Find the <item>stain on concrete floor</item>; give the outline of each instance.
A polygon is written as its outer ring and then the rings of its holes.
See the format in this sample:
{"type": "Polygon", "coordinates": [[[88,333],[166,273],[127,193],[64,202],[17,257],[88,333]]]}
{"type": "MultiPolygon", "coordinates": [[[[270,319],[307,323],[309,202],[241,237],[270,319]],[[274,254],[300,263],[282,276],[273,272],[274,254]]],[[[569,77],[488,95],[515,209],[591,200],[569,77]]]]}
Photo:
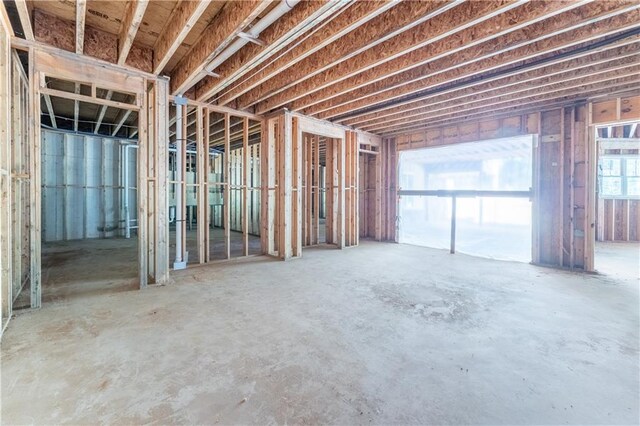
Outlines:
{"type": "Polygon", "coordinates": [[[262,257],[174,272],[174,285],[50,301],[39,311],[22,313],[13,319],[2,343],[2,423],[279,424],[583,424],[587,423],[630,424],[638,422],[639,291],[637,278],[576,274],[523,264],[485,260],[412,246],[364,242],[359,248],[345,250],[305,249],[303,259],[283,263],[262,257]]]}

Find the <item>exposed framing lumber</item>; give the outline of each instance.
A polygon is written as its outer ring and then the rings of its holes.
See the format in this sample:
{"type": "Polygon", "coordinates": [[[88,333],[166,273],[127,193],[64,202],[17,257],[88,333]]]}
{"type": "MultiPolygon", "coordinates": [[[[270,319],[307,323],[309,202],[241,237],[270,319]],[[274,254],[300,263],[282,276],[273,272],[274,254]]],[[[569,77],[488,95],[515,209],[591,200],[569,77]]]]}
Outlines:
{"type": "Polygon", "coordinates": [[[0,339],[5,328],[11,319],[13,298],[12,294],[13,276],[14,272],[12,267],[13,259],[12,247],[13,233],[11,209],[13,205],[12,188],[12,151],[11,142],[14,123],[13,124],[11,109],[14,95],[10,77],[12,64],[11,58],[10,29],[9,22],[0,18],[0,74],[3,78],[0,78],[0,339]]]}
{"type": "Polygon", "coordinates": [[[135,104],[131,104],[109,100],[91,96],[84,95],[76,93],[62,91],[45,87],[40,89],[41,93],[56,97],[61,97],[73,100],[77,100],[83,102],[93,103],[126,110],[134,110],[136,111],[141,109],[140,105],[135,104]]]}
{"type": "Polygon", "coordinates": [[[242,222],[243,244],[243,252],[244,256],[249,256],[249,228],[248,230],[249,222],[249,187],[250,183],[249,178],[249,119],[245,117],[243,119],[242,148],[243,146],[242,171],[243,171],[242,182],[243,187],[242,190],[242,222]]]}
{"type": "MultiPolygon", "coordinates": [[[[94,134],[98,134],[107,109],[107,105],[103,105],[100,109],[97,116],[94,130],[94,134]]],[[[113,90],[112,92],[111,90],[107,92],[105,99],[110,101],[113,95],[113,90]]]]}
{"type": "MultiPolygon", "coordinates": [[[[84,46],[85,22],[86,18],[87,0],[76,0],[76,14],[75,37],[75,54],[83,54],[84,46]]],[[[74,103],[74,131],[78,132],[79,101],[75,100],[74,103]]],[[[75,93],[80,94],[80,84],[76,83],[75,86],[75,93]]],[[[50,101],[49,95],[45,95],[45,100],[50,101]]]]}
{"type": "Polygon", "coordinates": [[[195,144],[196,148],[197,192],[197,238],[199,263],[202,264],[209,261],[205,247],[209,242],[206,235],[206,231],[208,227],[208,218],[207,214],[208,206],[208,188],[206,184],[209,177],[205,170],[205,163],[209,162],[208,148],[208,144],[204,137],[204,108],[196,107],[196,131],[195,144]]]}
{"type": "Polygon", "coordinates": [[[31,15],[29,7],[26,0],[15,0],[15,5],[18,12],[19,17],[20,21],[26,40],[33,41],[34,39],[34,34],[33,27],[31,21],[31,15]]]}
{"type": "MultiPolygon", "coordinates": [[[[330,70],[340,64],[344,64],[346,60],[360,56],[360,52],[367,52],[371,55],[383,55],[378,58],[383,58],[391,54],[397,54],[403,48],[407,49],[416,48],[415,42],[408,42],[410,38],[400,33],[409,30],[415,31],[416,27],[437,15],[455,7],[457,3],[431,2],[402,2],[340,38],[339,42],[331,44],[309,56],[286,73],[279,75],[264,82],[260,87],[260,91],[252,91],[238,98],[238,107],[245,108],[260,102],[271,96],[276,96],[278,100],[271,101],[259,109],[260,113],[273,109],[286,102],[278,102],[285,95],[279,95],[290,88],[295,87],[312,77],[330,70]],[[407,41],[406,46],[399,45],[390,51],[389,47],[398,39],[407,41]]],[[[354,60],[346,62],[348,65],[358,63],[354,60]]]]}
{"type": "Polygon", "coordinates": [[[41,284],[41,233],[42,229],[41,198],[41,169],[40,165],[41,153],[40,106],[40,99],[37,82],[41,81],[35,66],[35,55],[32,49],[29,53],[29,65],[30,95],[31,99],[29,107],[32,123],[29,127],[29,150],[30,200],[29,208],[31,225],[30,230],[30,301],[31,308],[40,308],[42,291],[41,284]]]}
{"type": "Polygon", "coordinates": [[[46,95],[43,95],[45,101],[45,105],[53,127],[57,129],[57,124],[56,120],[55,113],[52,102],[50,96],[45,94],[46,95]]]}
{"type": "Polygon", "coordinates": [[[121,112],[120,117],[117,121],[117,122],[111,134],[111,136],[116,136],[126,121],[129,117],[132,111],[130,110],[126,110],[121,112]]]}
{"type": "Polygon", "coordinates": [[[122,23],[118,39],[118,58],[117,65],[124,65],[135,39],[138,30],[142,22],[149,0],[131,0],[127,2],[127,8],[122,23]]]}
{"type": "Polygon", "coordinates": [[[295,87],[264,100],[257,105],[256,110],[259,114],[281,105],[297,100],[290,108],[295,110],[321,100],[329,93],[338,93],[342,90],[356,88],[369,82],[403,72],[408,68],[422,64],[440,55],[449,55],[455,52],[514,31],[564,11],[577,7],[581,3],[571,2],[527,3],[523,5],[519,2],[496,4],[489,1],[469,2],[447,11],[404,34],[356,55],[352,61],[339,64],[320,76],[315,76],[297,84],[295,87]],[[357,81],[360,85],[353,85],[357,81]]]}
{"type": "MultiPolygon", "coordinates": [[[[469,42],[460,44],[453,50],[450,45],[451,41],[446,39],[435,44],[418,56],[401,58],[374,72],[361,74],[343,81],[318,94],[306,96],[290,105],[292,109],[306,108],[305,113],[318,113],[320,118],[331,118],[363,108],[424,90],[426,80],[433,87],[457,79],[516,63],[556,50],[565,48],[633,27],[638,19],[637,5],[606,2],[595,2],[582,6],[576,10],[568,11],[557,17],[532,23],[528,14],[512,17],[518,22],[526,24],[526,29],[516,27],[515,31],[485,29],[485,37],[481,38],[469,29],[458,35],[469,42]],[[601,21],[600,25],[593,25],[597,21],[601,21]]],[[[571,6],[576,7],[582,4],[553,2],[556,6],[556,12],[560,12],[571,6]]],[[[500,26],[495,21],[503,17],[499,16],[488,22],[492,25],[500,26]]],[[[516,9],[504,15],[505,17],[520,10],[516,9]]],[[[537,3],[532,3],[530,7],[535,8],[537,3]]]]}
{"type": "MultiPolygon", "coordinates": [[[[318,27],[302,41],[282,55],[272,61],[250,76],[227,90],[221,96],[214,100],[221,105],[226,105],[234,99],[252,89],[286,69],[287,69],[335,41],[384,12],[395,6],[393,2],[364,1],[352,3],[346,10],[342,10],[338,15],[328,22],[318,27]]],[[[221,83],[214,85],[210,82],[198,91],[198,99],[209,97],[226,86],[221,83]]],[[[301,6],[307,8],[312,7],[319,2],[303,2],[301,6]]],[[[301,9],[297,7],[292,12],[296,12],[301,9]]],[[[224,69],[224,65],[220,68],[224,69]]]]}
{"type": "Polygon", "coordinates": [[[558,83],[552,79],[539,79],[516,90],[498,90],[492,91],[492,95],[483,95],[481,90],[479,94],[461,98],[456,102],[453,96],[451,102],[447,101],[432,104],[415,113],[410,113],[405,116],[390,120],[386,120],[373,125],[363,126],[366,130],[375,132],[398,128],[408,125],[414,125],[424,120],[441,116],[453,112],[461,114],[475,107],[486,107],[492,105],[500,105],[510,101],[518,100],[523,101],[530,98],[540,98],[546,95],[551,99],[560,98],[570,93],[586,92],[590,87],[589,85],[635,75],[640,71],[640,67],[632,64],[638,64],[633,56],[626,66],[621,65],[618,69],[607,69],[603,71],[590,73],[593,67],[584,68],[587,72],[582,73],[578,72],[570,73],[572,78],[558,83]]]}
{"type": "MultiPolygon", "coordinates": [[[[196,88],[196,99],[204,101],[233,83],[241,77],[286,47],[289,41],[294,39],[335,12],[344,7],[345,3],[341,2],[319,1],[303,1],[260,34],[260,38],[266,43],[265,47],[250,44],[243,47],[241,51],[235,54],[222,64],[216,68],[217,78],[205,77],[196,88]]],[[[271,63],[263,66],[261,70],[271,65],[271,63]]]]}
{"type": "Polygon", "coordinates": [[[84,46],[85,25],[87,5],[87,0],[76,0],[76,23],[75,46],[75,52],[82,55],[84,46]]]}
{"type": "Polygon", "coordinates": [[[382,132],[386,137],[415,131],[418,129],[430,126],[441,126],[447,123],[458,121],[465,121],[488,115],[497,115],[507,113],[514,113],[519,110],[525,111],[534,108],[538,110],[544,110],[551,109],[570,104],[574,101],[582,99],[587,99],[607,91],[617,90],[628,91],[636,90],[640,85],[640,81],[637,76],[633,76],[593,84],[577,90],[558,94],[559,98],[554,95],[537,99],[533,96],[524,108],[522,100],[508,101],[503,104],[499,105],[480,107],[474,109],[457,111],[449,115],[415,122],[412,125],[402,126],[395,128],[386,129],[382,132]]]}
{"type": "Polygon", "coordinates": [[[634,60],[640,45],[640,38],[636,41],[617,44],[608,49],[593,53],[589,52],[571,56],[537,66],[528,67],[523,70],[519,69],[492,77],[483,78],[478,81],[473,80],[468,83],[454,86],[448,89],[440,90],[435,93],[423,96],[413,101],[400,102],[397,106],[384,107],[375,112],[357,114],[352,118],[341,121],[346,125],[356,125],[360,127],[368,127],[374,124],[410,115],[419,110],[444,99],[450,100],[461,99],[468,95],[488,92],[497,93],[493,90],[500,90],[541,79],[553,79],[557,82],[565,81],[561,76],[568,78],[572,77],[574,71],[588,74],[590,66],[598,70],[608,67],[615,68],[615,61],[620,60],[625,64],[634,60]]]}
{"type": "Polygon", "coordinates": [[[184,1],[179,4],[177,8],[172,14],[169,20],[168,26],[163,32],[157,40],[154,47],[154,59],[153,74],[160,74],[168,62],[189,33],[193,27],[200,18],[209,5],[209,1],[201,0],[193,0],[191,1],[184,1]]]}
{"type": "Polygon", "coordinates": [[[223,210],[225,249],[226,260],[231,258],[231,243],[230,238],[231,234],[230,223],[230,199],[231,183],[230,179],[231,175],[231,164],[230,133],[229,129],[230,125],[230,114],[224,114],[224,126],[225,130],[224,143],[223,175],[225,184],[223,198],[224,196],[224,202],[223,210]]]}
{"type": "Polygon", "coordinates": [[[270,1],[250,0],[236,2],[226,5],[222,10],[205,30],[202,36],[179,63],[171,76],[171,94],[182,94],[196,83],[196,79],[202,75],[207,65],[232,42],[239,32],[243,31],[253,20],[269,6],[270,1]]]}

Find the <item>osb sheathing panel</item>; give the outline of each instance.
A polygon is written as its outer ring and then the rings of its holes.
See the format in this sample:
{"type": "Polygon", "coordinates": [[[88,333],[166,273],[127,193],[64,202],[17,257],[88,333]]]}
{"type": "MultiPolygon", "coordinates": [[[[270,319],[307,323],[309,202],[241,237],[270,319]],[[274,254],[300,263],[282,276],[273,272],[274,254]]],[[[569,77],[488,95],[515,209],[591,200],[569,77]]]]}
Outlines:
{"type": "Polygon", "coordinates": [[[134,44],[131,49],[127,57],[126,64],[133,67],[150,73],[153,72],[153,52],[151,49],[142,47],[134,44]]]}
{"type": "MultiPolygon", "coordinates": [[[[401,2],[396,6],[373,19],[369,22],[347,34],[335,43],[330,44],[299,63],[287,73],[280,75],[265,82],[255,90],[244,95],[239,100],[240,105],[245,106],[251,105],[259,100],[263,94],[274,93],[297,82],[317,74],[319,79],[326,74],[332,79],[337,72],[335,67],[318,75],[324,69],[348,58],[354,53],[387,36],[400,28],[413,24],[417,18],[428,14],[441,7],[445,2],[401,2]]],[[[407,49],[417,44],[416,38],[404,33],[386,41],[367,51],[369,56],[381,55],[385,58],[398,50],[388,50],[383,46],[407,49]]],[[[346,66],[356,66],[361,59],[359,54],[347,62],[341,62],[346,66]]],[[[416,31],[419,27],[414,27],[411,32],[416,31]]],[[[309,84],[305,82],[305,87],[309,84]]]]}
{"type": "Polygon", "coordinates": [[[118,44],[116,35],[104,32],[90,27],[85,27],[84,49],[84,53],[90,56],[113,63],[117,62],[118,53],[117,50],[118,44]]]}
{"type": "MultiPolygon", "coordinates": [[[[575,10],[565,18],[565,14],[559,15],[563,18],[552,18],[458,52],[454,54],[408,70],[406,68],[414,66],[401,57],[404,62],[397,68],[403,72],[370,84],[357,90],[352,90],[369,82],[379,74],[388,75],[388,69],[369,72],[346,80],[329,88],[332,93],[341,93],[343,88],[349,92],[309,108],[304,112],[309,113],[317,110],[328,109],[335,105],[344,105],[319,114],[320,118],[332,117],[369,104],[399,97],[422,90],[428,82],[429,88],[456,79],[490,70],[558,49],[635,25],[640,17],[638,10],[602,20],[596,25],[585,25],[573,30],[549,37],[524,46],[496,54],[497,46],[502,49],[517,40],[522,43],[547,35],[554,30],[582,23],[622,7],[614,2],[595,2],[575,10]]],[[[424,62],[433,57],[435,43],[419,56],[418,62],[424,62]]],[[[300,108],[302,101],[291,104],[292,109],[300,108]]],[[[448,50],[443,46],[440,54],[448,50]]],[[[321,95],[315,95],[313,99],[319,99],[321,95]]]]}
{"type": "MultiPolygon", "coordinates": [[[[74,22],[59,18],[36,9],[34,13],[34,29],[36,40],[40,41],[58,48],[73,52],[75,51],[75,26],[74,22]]],[[[116,35],[86,25],[84,41],[84,54],[93,57],[110,62],[117,62],[118,39],[116,35]]],[[[139,69],[146,71],[151,71],[153,53],[151,49],[134,44],[128,57],[127,63],[139,69]]]]}
{"type": "Polygon", "coordinates": [[[54,16],[46,14],[38,9],[34,10],[34,35],[36,40],[69,51],[75,51],[75,27],[73,23],[54,16]]]}
{"type": "Polygon", "coordinates": [[[622,98],[620,105],[620,120],[640,120],[640,96],[636,96],[629,98],[622,98]]]}
{"type": "Polygon", "coordinates": [[[609,122],[617,120],[617,100],[613,99],[608,101],[602,102],[597,103],[593,105],[593,122],[609,122]]]}

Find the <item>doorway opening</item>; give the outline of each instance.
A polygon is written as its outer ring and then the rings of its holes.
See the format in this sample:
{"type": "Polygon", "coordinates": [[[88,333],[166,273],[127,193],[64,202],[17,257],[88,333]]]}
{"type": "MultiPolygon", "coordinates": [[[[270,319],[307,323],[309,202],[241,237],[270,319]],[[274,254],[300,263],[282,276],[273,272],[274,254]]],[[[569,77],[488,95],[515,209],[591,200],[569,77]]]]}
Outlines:
{"type": "Polygon", "coordinates": [[[321,245],[337,245],[337,238],[334,223],[337,213],[337,169],[334,165],[336,161],[338,140],[310,133],[302,132],[302,230],[302,247],[309,247],[321,245]]]}
{"type": "Polygon", "coordinates": [[[41,99],[41,195],[42,217],[41,240],[42,264],[42,299],[45,303],[77,297],[139,288],[138,237],[137,150],[138,110],[97,104],[66,97],[64,92],[88,96],[95,90],[95,96],[122,105],[133,105],[136,97],[133,93],[116,92],[46,76],[45,82],[48,89],[57,91],[58,95],[42,94],[41,99]]]}
{"type": "Polygon", "coordinates": [[[399,164],[400,193],[399,212],[399,242],[441,249],[449,249],[451,253],[460,252],[467,254],[503,260],[530,262],[532,257],[532,183],[534,135],[481,141],[401,152],[399,164]]]}
{"type": "Polygon", "coordinates": [[[603,126],[595,128],[595,138],[597,157],[596,216],[595,269],[602,273],[636,279],[640,276],[640,131],[637,121],[622,125],[603,126]]]}

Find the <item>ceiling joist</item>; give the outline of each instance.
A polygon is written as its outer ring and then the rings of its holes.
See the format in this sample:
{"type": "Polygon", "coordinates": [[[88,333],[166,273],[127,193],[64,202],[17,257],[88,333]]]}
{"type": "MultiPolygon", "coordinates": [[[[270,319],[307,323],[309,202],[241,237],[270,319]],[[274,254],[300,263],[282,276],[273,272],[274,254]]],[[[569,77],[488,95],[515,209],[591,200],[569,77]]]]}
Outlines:
{"type": "Polygon", "coordinates": [[[269,5],[270,1],[250,0],[225,5],[222,10],[209,25],[197,43],[193,46],[171,74],[171,93],[175,95],[183,93],[190,88],[198,81],[198,77],[203,78],[206,66],[234,40],[238,33],[242,31],[256,19],[269,5]]]}
{"type": "MultiPolygon", "coordinates": [[[[311,34],[300,40],[284,53],[271,61],[255,73],[229,88],[213,101],[221,105],[226,105],[236,98],[295,65],[311,55],[373,19],[396,5],[394,2],[375,1],[355,2],[327,22],[313,29],[311,34]]],[[[206,91],[202,90],[202,94],[198,94],[198,98],[208,98],[219,90],[220,86],[215,86],[206,91]]]]}
{"type": "Polygon", "coordinates": [[[120,32],[118,39],[118,65],[124,65],[128,56],[139,28],[142,22],[146,10],[150,0],[128,0],[124,18],[122,21],[120,32]]]}
{"type": "Polygon", "coordinates": [[[168,62],[185,39],[193,27],[209,5],[209,1],[200,0],[182,1],[172,14],[167,27],[160,35],[155,44],[154,49],[154,74],[160,74],[168,62]]]}
{"type": "Polygon", "coordinates": [[[599,7],[594,14],[588,15],[588,19],[578,19],[572,22],[564,22],[556,34],[547,32],[548,24],[544,21],[519,31],[517,46],[495,49],[507,40],[489,41],[470,49],[462,50],[453,55],[445,55],[441,58],[395,75],[387,79],[375,82],[357,89],[344,88],[344,94],[326,100],[305,111],[310,114],[312,110],[329,109],[317,114],[321,118],[332,119],[343,114],[356,115],[359,109],[400,98],[462,78],[488,72],[511,64],[515,64],[546,54],[610,35],[633,27],[638,18],[638,10],[615,9],[604,14],[599,7]],[[591,25],[592,20],[599,16],[601,25],[591,25]]]}

